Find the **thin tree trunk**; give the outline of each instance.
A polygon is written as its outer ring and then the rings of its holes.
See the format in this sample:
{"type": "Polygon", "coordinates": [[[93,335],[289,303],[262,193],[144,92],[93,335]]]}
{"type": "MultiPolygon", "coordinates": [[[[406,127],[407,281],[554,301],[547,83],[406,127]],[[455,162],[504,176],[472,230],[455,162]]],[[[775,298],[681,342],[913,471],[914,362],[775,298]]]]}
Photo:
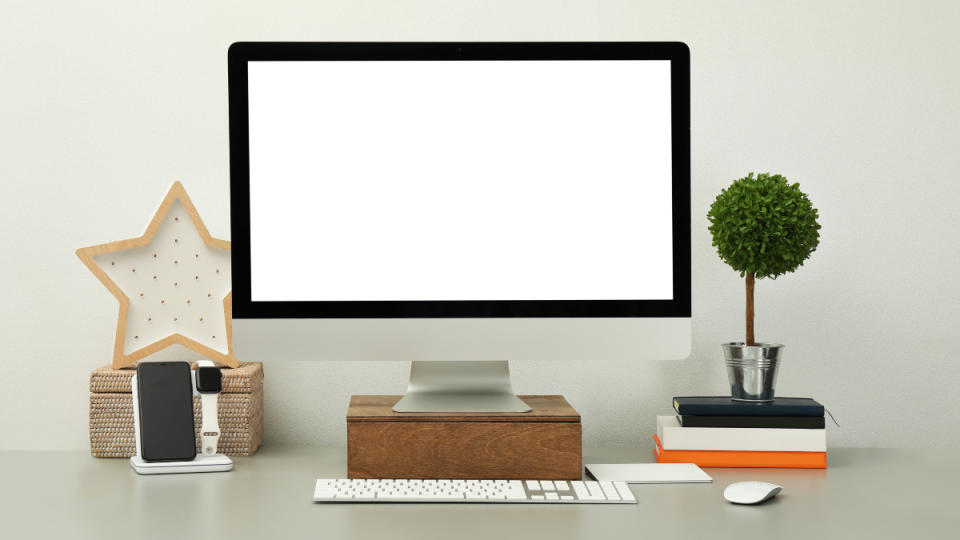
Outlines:
{"type": "Polygon", "coordinates": [[[754,274],[748,274],[746,277],[746,345],[751,346],[755,345],[754,323],[754,284],[755,278],[754,274]]]}

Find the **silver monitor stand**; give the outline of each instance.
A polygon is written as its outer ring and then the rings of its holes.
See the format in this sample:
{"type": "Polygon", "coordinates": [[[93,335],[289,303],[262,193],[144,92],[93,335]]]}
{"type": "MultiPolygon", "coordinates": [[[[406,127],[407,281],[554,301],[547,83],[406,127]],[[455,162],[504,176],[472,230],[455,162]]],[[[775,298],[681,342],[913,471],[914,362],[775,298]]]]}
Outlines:
{"type": "Polygon", "coordinates": [[[507,361],[413,361],[406,395],[393,406],[394,412],[528,412],[532,409],[513,393],[507,361]]]}

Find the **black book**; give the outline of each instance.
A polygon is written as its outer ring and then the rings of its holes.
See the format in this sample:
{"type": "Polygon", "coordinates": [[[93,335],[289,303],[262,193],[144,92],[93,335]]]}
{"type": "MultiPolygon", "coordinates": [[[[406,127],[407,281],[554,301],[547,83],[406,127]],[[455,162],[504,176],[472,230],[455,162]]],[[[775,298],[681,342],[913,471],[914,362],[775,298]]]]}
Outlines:
{"type": "Polygon", "coordinates": [[[824,416],[718,416],[683,415],[677,417],[682,427],[708,427],[731,428],[779,428],[802,429],[825,429],[824,416]]]}
{"type": "Polygon", "coordinates": [[[782,416],[803,416],[824,417],[824,407],[812,398],[777,397],[771,402],[759,403],[741,402],[735,401],[726,396],[703,396],[701,397],[675,397],[673,401],[676,412],[682,416],[769,416],[773,417],[782,416]]]}

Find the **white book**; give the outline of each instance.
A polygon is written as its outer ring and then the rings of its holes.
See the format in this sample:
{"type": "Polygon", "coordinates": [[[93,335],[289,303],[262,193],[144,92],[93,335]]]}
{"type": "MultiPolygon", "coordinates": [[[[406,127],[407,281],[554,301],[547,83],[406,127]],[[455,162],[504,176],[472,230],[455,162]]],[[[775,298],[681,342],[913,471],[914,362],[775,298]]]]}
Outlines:
{"type": "Polygon", "coordinates": [[[826,452],[826,429],[737,428],[682,427],[675,416],[657,416],[657,433],[664,450],[707,450],[730,451],[783,451],[826,452]]]}

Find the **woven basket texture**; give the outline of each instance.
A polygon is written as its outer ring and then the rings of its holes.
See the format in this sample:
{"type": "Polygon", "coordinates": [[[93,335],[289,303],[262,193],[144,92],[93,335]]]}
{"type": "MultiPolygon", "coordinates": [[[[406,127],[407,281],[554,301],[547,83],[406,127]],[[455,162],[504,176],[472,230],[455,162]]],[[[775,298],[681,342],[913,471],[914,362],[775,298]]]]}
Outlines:
{"type": "MultiPolygon", "coordinates": [[[[132,369],[115,370],[108,365],[92,371],[90,379],[90,409],[89,426],[91,454],[95,457],[114,458],[126,458],[136,454],[131,385],[131,380],[136,371],[132,369]]],[[[218,401],[218,419],[221,432],[217,451],[230,456],[249,456],[255,454],[262,443],[264,426],[263,417],[263,407],[262,364],[258,362],[242,362],[238,369],[223,369],[223,389],[218,401]]],[[[198,453],[200,448],[201,405],[199,396],[193,396],[194,419],[198,453]]]]}

